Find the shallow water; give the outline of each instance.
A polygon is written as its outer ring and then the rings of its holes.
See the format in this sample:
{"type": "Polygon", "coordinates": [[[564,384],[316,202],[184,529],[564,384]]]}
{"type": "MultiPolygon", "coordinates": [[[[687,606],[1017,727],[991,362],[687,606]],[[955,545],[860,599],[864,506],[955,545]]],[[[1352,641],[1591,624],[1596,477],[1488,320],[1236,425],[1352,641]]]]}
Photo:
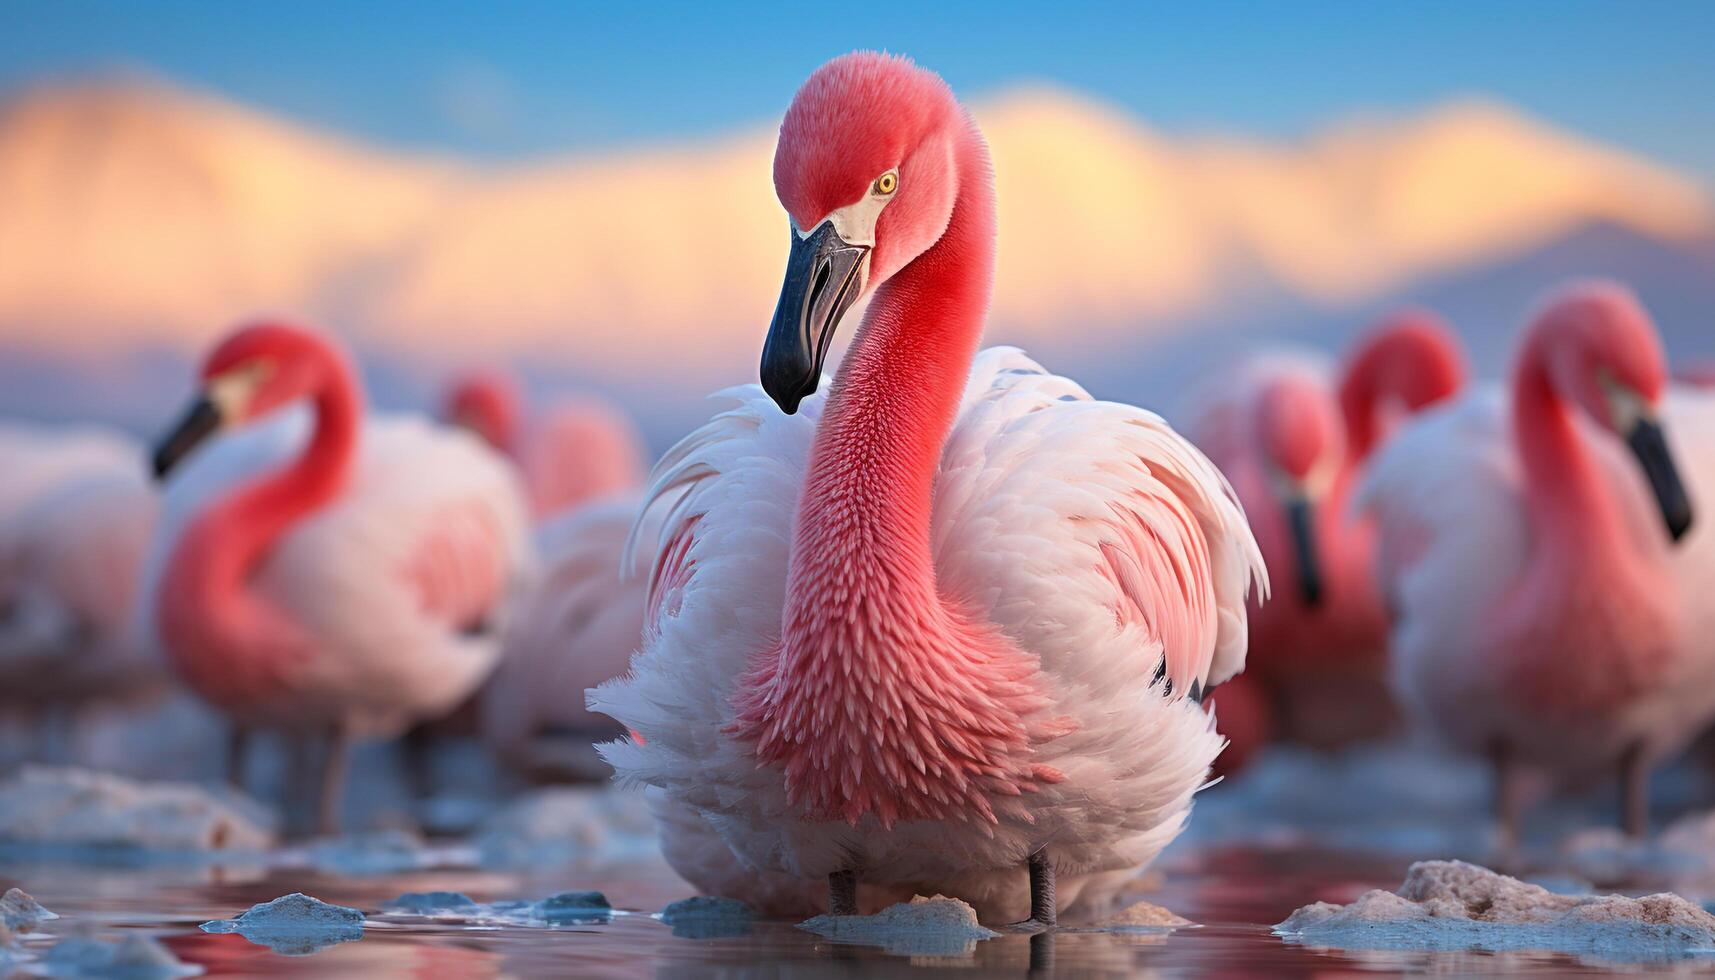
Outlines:
{"type": "MultiPolygon", "coordinates": [[[[1170,870],[1139,895],[1203,925],[1168,935],[1063,932],[1051,937],[1007,936],[979,943],[968,956],[895,957],[876,949],[831,943],[796,929],[791,922],[759,921],[747,936],[707,939],[683,938],[649,914],[689,891],[657,862],[642,860],[619,866],[573,865],[542,873],[439,870],[371,877],[214,866],[99,869],[54,863],[0,862],[0,887],[22,886],[62,916],[28,944],[40,950],[55,936],[94,924],[105,930],[143,930],[160,938],[181,959],[215,975],[332,975],[378,977],[613,976],[842,976],[984,971],[1019,974],[1035,969],[1080,976],[1163,975],[1298,976],[1348,972],[1603,974],[1628,967],[1585,963],[1561,955],[1454,953],[1349,954],[1308,949],[1281,941],[1268,928],[1300,905],[1313,900],[1348,901],[1369,887],[1397,887],[1409,859],[1302,849],[1271,849],[1245,845],[1200,848],[1175,855],[1170,870]],[[377,914],[380,908],[405,891],[461,890],[479,901],[540,897],[572,888],[603,890],[619,912],[608,922],[559,927],[475,926],[377,914]],[[197,929],[202,921],[236,915],[252,905],[297,890],[372,913],[361,938],[300,957],[277,954],[238,935],[212,935],[197,929]]],[[[1715,959],[1682,961],[1680,970],[1715,974],[1715,959]]]]}
{"type": "MultiPolygon", "coordinates": [[[[1665,965],[1586,961],[1550,953],[1344,952],[1306,948],[1275,937],[1270,927],[1313,901],[1349,902],[1370,888],[1396,889],[1414,859],[1458,857],[1481,862],[1489,858],[1486,779],[1480,768],[1396,744],[1331,756],[1289,751],[1269,752],[1241,778],[1201,795],[1187,832],[1125,898],[1148,900],[1201,925],[1169,934],[1062,932],[1050,937],[1001,936],[960,955],[910,957],[821,939],[786,921],[758,921],[746,935],[691,939],[652,916],[666,905],[692,893],[654,854],[651,824],[636,798],[590,790],[584,804],[541,811],[548,838],[507,838],[516,848],[487,849],[454,841],[425,849],[344,841],[339,847],[304,847],[216,863],[19,852],[0,845],[0,890],[20,886],[61,916],[24,940],[38,958],[58,937],[92,929],[105,937],[137,930],[159,938],[178,958],[214,976],[271,975],[391,977],[605,976],[726,977],[898,976],[934,973],[1024,975],[1032,970],[1076,976],[1326,976],[1400,973],[1580,975],[1661,972],[1665,965]],[[236,934],[208,934],[197,927],[295,891],[370,913],[360,938],[304,955],[281,955],[236,934]],[[457,891],[483,903],[541,899],[558,891],[602,890],[618,912],[608,921],[556,926],[461,922],[381,913],[404,892],[457,891]],[[571,846],[556,849],[561,826],[571,846]]],[[[1599,794],[1582,804],[1538,807],[1527,876],[1574,890],[1678,890],[1702,902],[1715,896],[1715,856],[1694,868],[1674,855],[1649,860],[1595,850],[1602,862],[1575,862],[1563,845],[1573,830],[1611,821],[1612,801],[1599,794]],[[1623,875],[1599,873],[1617,863],[1623,875]]],[[[1715,792],[1695,769],[1657,780],[1659,820],[1706,809],[1715,792]]],[[[1675,972],[1715,975],[1715,955],[1668,963],[1675,972]]],[[[373,815],[356,814],[355,825],[376,825],[391,805],[381,798],[373,815]]],[[[376,771],[358,783],[369,788],[384,782],[376,771]]]]}

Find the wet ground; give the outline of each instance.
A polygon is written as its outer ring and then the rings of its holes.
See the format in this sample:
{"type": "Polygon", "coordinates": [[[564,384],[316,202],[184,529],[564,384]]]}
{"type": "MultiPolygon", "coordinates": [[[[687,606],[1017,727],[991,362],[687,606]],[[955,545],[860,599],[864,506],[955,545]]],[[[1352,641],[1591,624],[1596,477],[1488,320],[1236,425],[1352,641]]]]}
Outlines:
{"type": "MultiPolygon", "coordinates": [[[[249,872],[212,866],[191,873],[182,868],[93,869],[17,862],[0,868],[0,886],[21,885],[62,916],[28,946],[45,946],[53,936],[96,925],[105,930],[141,930],[160,938],[178,958],[213,975],[416,977],[584,976],[737,977],[893,976],[980,970],[1022,975],[1035,969],[1076,976],[1176,976],[1267,977],[1404,972],[1563,975],[1645,970],[1548,954],[1416,953],[1343,953],[1292,946],[1273,935],[1269,927],[1309,900],[1348,901],[1369,887],[1397,887],[1408,860],[1314,850],[1225,846],[1181,857],[1145,897],[1203,925],[1165,934],[1064,933],[1048,937],[1005,936],[979,943],[970,954],[942,957],[895,957],[873,948],[832,944],[782,922],[758,922],[746,936],[684,938],[649,914],[688,891],[663,868],[649,861],[616,866],[571,865],[543,875],[445,869],[365,877],[298,871],[249,872]],[[570,888],[603,890],[619,911],[607,922],[551,927],[452,925],[373,914],[403,891],[459,890],[480,901],[542,896],[570,888]],[[308,955],[281,955],[237,935],[208,935],[197,927],[295,890],[373,913],[359,940],[342,942],[308,955]]],[[[1684,971],[1715,974],[1715,959],[1678,963],[1684,971]]]]}
{"type": "MultiPolygon", "coordinates": [[[[1387,975],[1392,973],[1590,975],[1678,972],[1715,975],[1715,953],[1645,964],[1544,953],[1346,952],[1305,948],[1277,937],[1270,927],[1311,901],[1350,902],[1369,888],[1397,889],[1411,861],[1427,858],[1491,859],[1483,772],[1396,747],[1332,757],[1285,753],[1266,758],[1251,774],[1202,795],[1188,832],[1126,896],[1163,906],[1201,925],[1172,932],[1062,932],[1047,937],[1001,936],[954,955],[912,956],[827,941],[784,921],[756,921],[740,934],[700,937],[662,922],[654,914],[692,892],[654,855],[642,811],[607,792],[560,822],[603,824],[567,852],[532,839],[507,850],[452,841],[414,850],[350,845],[213,861],[14,849],[0,843],[0,891],[18,885],[60,916],[22,939],[35,960],[12,966],[13,976],[40,974],[43,955],[58,938],[83,932],[110,938],[138,931],[158,938],[179,960],[212,976],[493,977],[772,977],[958,975],[1177,976],[1258,977],[1387,975]],[[302,955],[284,955],[236,934],[210,934],[198,928],[294,891],[368,912],[360,937],[302,955]],[[484,903],[542,899],[560,891],[598,889],[613,903],[614,915],[568,924],[438,920],[382,912],[402,892],[456,891],[484,903]]],[[[1532,828],[1539,847],[1509,870],[1558,890],[1678,890],[1703,903],[1715,896],[1715,859],[1702,863],[1659,852],[1620,853],[1599,833],[1590,845],[1567,850],[1574,828],[1602,823],[1613,802],[1598,792],[1578,807],[1541,807],[1532,828]]],[[[1663,820],[1707,806],[1708,786],[1695,776],[1663,781],[1657,794],[1663,820]]]]}

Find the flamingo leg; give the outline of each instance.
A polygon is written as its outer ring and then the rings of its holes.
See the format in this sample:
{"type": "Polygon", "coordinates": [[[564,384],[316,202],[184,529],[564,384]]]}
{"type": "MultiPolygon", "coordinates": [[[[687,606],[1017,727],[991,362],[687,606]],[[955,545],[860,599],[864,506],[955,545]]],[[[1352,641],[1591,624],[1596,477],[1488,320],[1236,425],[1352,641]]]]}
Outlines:
{"type": "Polygon", "coordinates": [[[1036,976],[1053,974],[1055,966],[1055,935],[1053,931],[1046,931],[1030,936],[1029,975],[1036,976]]]}
{"type": "Polygon", "coordinates": [[[245,774],[252,732],[247,726],[234,725],[228,735],[226,763],[226,780],[229,787],[236,792],[244,792],[246,788],[245,774]]]}
{"type": "Polygon", "coordinates": [[[341,807],[349,760],[349,737],[344,725],[336,725],[329,735],[327,756],[323,764],[319,801],[318,829],[323,836],[332,836],[339,832],[341,807]]]}
{"type": "Polygon", "coordinates": [[[434,796],[437,786],[434,763],[435,737],[427,725],[419,724],[408,729],[401,738],[401,747],[407,779],[415,804],[420,804],[434,796]]]}
{"type": "Polygon", "coordinates": [[[1522,805],[1522,788],[1514,754],[1504,741],[1496,740],[1490,751],[1494,782],[1495,804],[1495,815],[1498,831],[1497,850],[1508,854],[1519,846],[1522,805]]]}
{"type": "Polygon", "coordinates": [[[1055,873],[1044,850],[1030,855],[1028,864],[1031,904],[1031,911],[1028,919],[1010,926],[1011,931],[1038,933],[1053,930],[1057,923],[1057,911],[1055,873]]]}
{"type": "Polygon", "coordinates": [[[1631,840],[1643,840],[1648,836],[1650,820],[1649,786],[1650,766],[1641,744],[1634,744],[1623,754],[1620,765],[1620,772],[1622,795],[1622,819],[1624,832],[1631,840]]]}
{"type": "Polygon", "coordinates": [[[847,870],[832,873],[828,876],[829,896],[829,915],[846,916],[858,914],[857,897],[857,881],[855,872],[847,870]]]}

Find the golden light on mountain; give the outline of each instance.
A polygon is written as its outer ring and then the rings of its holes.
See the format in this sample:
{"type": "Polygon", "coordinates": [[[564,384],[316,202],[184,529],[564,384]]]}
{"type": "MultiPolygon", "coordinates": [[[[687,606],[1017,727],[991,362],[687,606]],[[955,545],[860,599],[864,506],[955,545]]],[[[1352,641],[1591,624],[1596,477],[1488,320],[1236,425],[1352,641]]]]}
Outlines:
{"type": "MultiPolygon", "coordinates": [[[[701,142],[500,168],[404,155],[317,133],[217,100],[147,83],[42,88],[14,100],[0,120],[0,341],[54,351],[196,345],[245,315],[271,310],[334,323],[388,349],[532,352],[631,367],[668,348],[685,357],[753,345],[774,301],[788,231],[770,185],[771,127],[701,142]]],[[[1079,333],[1147,329],[1212,310],[1256,289],[1277,289],[1314,304],[1357,303],[1427,275],[1502,259],[1596,221],[1665,239],[1704,234],[1712,229],[1709,200],[1695,182],[1638,158],[1561,132],[1493,104],[1455,103],[1414,118],[1347,122],[1295,144],[1161,136],[1124,114],[1065,91],[1037,88],[1001,95],[977,106],[998,169],[1001,245],[994,309],[997,338],[1028,342],[1079,333]]]]}

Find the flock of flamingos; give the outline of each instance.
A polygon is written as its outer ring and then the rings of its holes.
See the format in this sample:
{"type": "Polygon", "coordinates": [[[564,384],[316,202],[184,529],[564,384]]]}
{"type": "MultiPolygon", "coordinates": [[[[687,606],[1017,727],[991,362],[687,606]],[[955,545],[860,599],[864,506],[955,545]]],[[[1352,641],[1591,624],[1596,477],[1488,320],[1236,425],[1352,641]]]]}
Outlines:
{"type": "Polygon", "coordinates": [[[916,893],[961,896],[986,919],[1046,930],[1063,911],[1099,907],[1182,830],[1196,792],[1273,737],[1339,742],[1328,722],[1388,705],[1494,767],[1502,833],[1517,832],[1520,770],[1621,779],[1626,830],[1648,832],[1647,775],[1715,721],[1715,392],[1674,381],[1649,314],[1621,284],[1564,285],[1523,326],[1505,384],[1470,383],[1456,337],[1427,311],[1403,311],[1366,334],[1335,368],[1313,353],[1255,356],[1220,367],[1174,428],[1148,409],[1099,400],[1010,347],[979,350],[995,261],[994,191],[984,139],[941,79],[901,58],[853,53],[812,74],[784,117],[772,176],[792,227],[784,287],[761,354],[761,384],[729,388],[717,413],[644,474],[644,452],[624,415],[597,402],[526,407],[503,376],[472,376],[453,390],[439,419],[370,413],[349,356],[329,335],[278,321],[241,326],[205,355],[189,408],[152,455],[111,434],[12,425],[0,430],[0,688],[11,708],[74,710],[179,682],[230,718],[238,780],[245,734],[264,729],[324,740],[321,819],[332,830],[349,740],[473,725],[500,764],[529,769],[544,736],[592,741],[622,782],[650,787],[667,859],[696,887],[783,914],[869,910],[916,893]],[[833,379],[821,372],[833,335],[860,298],[869,306],[833,379]]]}

